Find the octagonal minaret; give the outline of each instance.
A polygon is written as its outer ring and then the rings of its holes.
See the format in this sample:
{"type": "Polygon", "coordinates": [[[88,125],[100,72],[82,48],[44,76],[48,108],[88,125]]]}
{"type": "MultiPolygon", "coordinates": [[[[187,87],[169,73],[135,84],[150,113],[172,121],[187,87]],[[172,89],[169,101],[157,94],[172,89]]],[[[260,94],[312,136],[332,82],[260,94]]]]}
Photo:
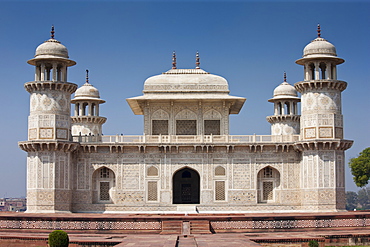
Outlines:
{"type": "Polygon", "coordinates": [[[74,116],[72,118],[72,136],[95,136],[97,141],[101,138],[102,132],[102,124],[106,123],[106,118],[99,116],[99,105],[106,102],[100,98],[99,90],[89,83],[88,70],[86,70],[86,83],[82,86],[76,90],[74,99],[70,100],[75,106],[74,116]]]}
{"type": "Polygon", "coordinates": [[[341,64],[345,61],[341,58],[337,57],[335,46],[321,37],[321,33],[320,26],[318,26],[318,37],[309,43],[304,49],[303,54],[303,58],[297,60],[296,63],[304,66],[304,80],[296,83],[295,86],[296,90],[301,93],[301,113],[300,130],[301,140],[296,145],[297,149],[302,151],[301,175],[302,199],[303,206],[308,210],[315,210],[338,211],[345,209],[344,161],[344,150],[351,147],[353,141],[343,140],[343,121],[341,99],[341,92],[345,90],[347,86],[346,82],[337,79],[337,65],[341,64]]]}
{"type": "Polygon", "coordinates": [[[267,121],[271,124],[271,135],[294,135],[299,134],[299,125],[300,117],[298,113],[297,103],[300,102],[296,89],[286,81],[286,73],[284,73],[284,81],[277,87],[275,89],[273,93],[273,97],[267,101],[274,103],[274,115],[267,117],[267,121]]]}
{"type": "Polygon", "coordinates": [[[71,125],[70,114],[71,94],[76,90],[77,85],[73,83],[67,82],[67,68],[76,64],[76,62],[69,59],[67,48],[54,38],[54,26],[51,32],[51,38],[37,47],[35,57],[27,62],[35,67],[35,80],[24,84],[25,88],[30,94],[30,113],[28,119],[28,141],[18,143],[20,148],[28,152],[27,165],[27,212],[70,212],[71,208],[72,192],[70,184],[72,171],[72,152],[77,149],[79,144],[71,141],[71,125]]]}

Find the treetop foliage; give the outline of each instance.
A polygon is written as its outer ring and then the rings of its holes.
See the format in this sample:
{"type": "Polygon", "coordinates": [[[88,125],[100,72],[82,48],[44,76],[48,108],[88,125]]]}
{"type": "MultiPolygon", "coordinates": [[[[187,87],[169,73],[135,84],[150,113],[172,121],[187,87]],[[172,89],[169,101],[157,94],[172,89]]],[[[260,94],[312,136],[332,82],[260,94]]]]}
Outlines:
{"type": "Polygon", "coordinates": [[[361,152],[357,158],[352,158],[349,163],[353,177],[354,182],[355,182],[358,187],[362,187],[368,184],[370,177],[370,147],[368,147],[361,152]]]}

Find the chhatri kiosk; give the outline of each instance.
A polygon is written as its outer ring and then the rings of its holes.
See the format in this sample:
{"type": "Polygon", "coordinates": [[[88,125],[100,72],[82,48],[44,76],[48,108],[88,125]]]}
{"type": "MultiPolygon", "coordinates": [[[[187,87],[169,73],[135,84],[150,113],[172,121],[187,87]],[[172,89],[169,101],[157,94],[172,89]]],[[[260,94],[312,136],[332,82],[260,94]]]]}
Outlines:
{"type": "Polygon", "coordinates": [[[176,65],[176,57],[174,53],[172,68],[164,73],[148,78],[144,84],[143,96],[126,99],[134,114],[144,116],[144,134],[139,136],[115,135],[102,135],[102,126],[107,119],[101,116],[100,105],[104,103],[97,89],[87,81],[81,88],[67,80],[67,69],[77,63],[69,58],[68,49],[54,38],[54,31],[51,38],[37,47],[35,57],[27,62],[35,67],[35,79],[25,84],[25,88],[30,94],[30,113],[28,119],[28,140],[19,143],[20,148],[28,153],[27,164],[27,212],[39,213],[60,212],[171,212],[187,211],[205,213],[210,212],[318,212],[345,210],[344,151],[352,146],[352,141],[343,140],[343,118],[341,110],[341,92],[346,89],[347,83],[337,79],[337,66],[345,61],[337,56],[336,47],[321,37],[319,29],[318,36],[304,48],[303,57],[295,61],[304,68],[304,79],[292,86],[285,79],[274,91],[271,99],[273,115],[266,117],[271,124],[271,135],[229,135],[229,114],[239,114],[246,98],[229,95],[228,81],[224,78],[202,70],[197,53],[195,69],[179,69],[176,65]]]}

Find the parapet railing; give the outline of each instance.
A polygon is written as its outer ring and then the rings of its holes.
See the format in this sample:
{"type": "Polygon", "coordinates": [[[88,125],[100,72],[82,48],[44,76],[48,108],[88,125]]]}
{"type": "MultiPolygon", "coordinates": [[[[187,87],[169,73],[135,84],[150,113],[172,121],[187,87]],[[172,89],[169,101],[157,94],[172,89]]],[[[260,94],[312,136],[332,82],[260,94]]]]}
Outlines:
{"type": "Polygon", "coordinates": [[[286,142],[295,142],[300,140],[299,135],[103,135],[99,136],[89,135],[83,136],[72,136],[74,142],[87,143],[263,143],[286,142]]]}

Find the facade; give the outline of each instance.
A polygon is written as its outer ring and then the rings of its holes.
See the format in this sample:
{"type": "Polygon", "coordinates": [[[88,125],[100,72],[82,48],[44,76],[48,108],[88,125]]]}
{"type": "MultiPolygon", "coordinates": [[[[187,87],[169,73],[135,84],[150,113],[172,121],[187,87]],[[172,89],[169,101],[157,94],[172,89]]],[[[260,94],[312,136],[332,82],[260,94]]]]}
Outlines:
{"type": "Polygon", "coordinates": [[[271,124],[271,135],[229,135],[229,114],[238,114],[246,99],[230,95],[226,78],[211,74],[201,69],[197,53],[195,69],[177,69],[175,53],[171,70],[147,79],[144,84],[143,96],[126,99],[134,114],[144,116],[144,134],[140,136],[117,135],[111,136],[102,136],[102,126],[107,119],[100,116],[99,105],[106,102],[100,98],[99,91],[89,83],[88,74],[84,85],[77,89],[77,85],[67,81],[67,68],[77,63],[69,59],[67,48],[54,38],[54,34],[36,49],[35,57],[27,62],[35,67],[35,80],[24,84],[30,95],[30,114],[28,120],[28,140],[19,143],[20,148],[27,152],[27,212],[165,212],[190,211],[205,212],[312,212],[345,210],[344,163],[344,151],[352,146],[352,141],[343,140],[343,118],[341,110],[341,93],[348,84],[337,79],[337,66],[345,61],[337,56],[335,47],[321,36],[319,28],[317,37],[303,49],[303,57],[295,62],[304,67],[304,79],[292,86],[286,80],[274,90],[273,97],[268,101],[274,104],[273,115],[266,118],[271,124]],[[71,118],[71,103],[75,109],[71,118]],[[300,101],[301,115],[297,114],[300,101]]]}

